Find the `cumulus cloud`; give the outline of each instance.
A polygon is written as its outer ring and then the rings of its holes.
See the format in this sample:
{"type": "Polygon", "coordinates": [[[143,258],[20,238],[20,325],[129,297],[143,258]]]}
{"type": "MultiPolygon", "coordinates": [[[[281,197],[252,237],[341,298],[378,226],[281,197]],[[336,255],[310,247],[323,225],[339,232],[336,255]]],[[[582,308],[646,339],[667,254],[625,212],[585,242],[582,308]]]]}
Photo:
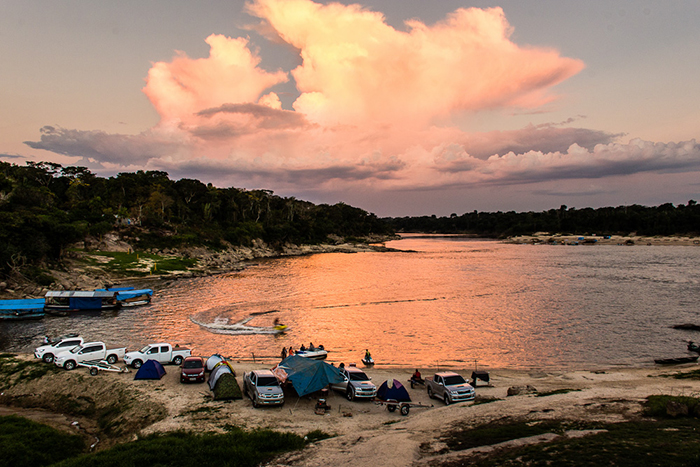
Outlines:
{"type": "Polygon", "coordinates": [[[273,73],[269,73],[259,67],[261,59],[254,51],[250,50],[248,40],[244,38],[231,38],[214,34],[205,39],[210,48],[210,54],[208,58],[192,59],[180,51],[171,62],[160,62],[154,63],[148,73],[147,84],[143,90],[161,116],[162,123],[168,124],[189,123],[199,111],[227,103],[256,102],[262,92],[270,87],[288,80],[287,72],[279,70],[273,73]]]}
{"type": "Polygon", "coordinates": [[[321,4],[308,0],[256,0],[246,4],[248,12],[263,22],[258,30],[277,41],[282,41],[298,52],[302,63],[292,70],[268,71],[249,39],[211,35],[205,39],[211,50],[207,58],[191,58],[179,51],[171,61],[153,63],[143,91],[161,116],[158,125],[137,135],[122,135],[45,126],[38,141],[25,143],[31,147],[82,158],[84,165],[112,170],[141,168],[167,171],[174,176],[196,177],[222,185],[252,188],[336,190],[349,187],[389,190],[533,183],[547,180],[594,179],[614,175],[654,171],[700,170],[700,156],[695,141],[663,144],[635,140],[627,144],[618,144],[621,134],[571,127],[573,120],[506,131],[475,132],[452,123],[452,117],[489,109],[504,109],[517,113],[536,113],[556,96],[551,88],[584,68],[582,61],[561,56],[557,50],[516,44],[511,40],[512,30],[501,8],[462,8],[431,26],[416,20],[407,21],[404,32],[389,26],[382,14],[355,5],[321,4]],[[288,81],[292,75],[299,94],[291,109],[284,109],[273,87],[288,81]]]}
{"type": "Polygon", "coordinates": [[[626,174],[650,172],[674,172],[690,170],[700,170],[700,146],[694,140],[678,143],[656,143],[635,139],[626,144],[613,143],[596,145],[591,151],[574,143],[564,152],[549,152],[529,151],[522,154],[509,153],[501,155],[494,155],[485,160],[476,159],[464,151],[450,147],[443,148],[435,153],[435,164],[438,171],[449,174],[466,174],[464,181],[504,184],[521,183],[534,183],[548,180],[577,179],[593,179],[626,174]]]}
{"type": "Polygon", "coordinates": [[[551,100],[548,91],[550,87],[579,72],[584,66],[580,60],[561,57],[556,50],[519,47],[509,39],[512,30],[500,8],[480,9],[476,8],[458,9],[442,21],[430,27],[416,20],[406,22],[409,32],[399,31],[386,24],[383,14],[366,10],[357,5],[319,4],[306,0],[259,0],[248,5],[248,10],[268,23],[283,40],[301,51],[303,63],[292,71],[301,95],[294,104],[295,109],[307,115],[311,120],[325,124],[372,121],[428,121],[433,117],[461,110],[475,110],[506,106],[537,107],[551,100]]]}

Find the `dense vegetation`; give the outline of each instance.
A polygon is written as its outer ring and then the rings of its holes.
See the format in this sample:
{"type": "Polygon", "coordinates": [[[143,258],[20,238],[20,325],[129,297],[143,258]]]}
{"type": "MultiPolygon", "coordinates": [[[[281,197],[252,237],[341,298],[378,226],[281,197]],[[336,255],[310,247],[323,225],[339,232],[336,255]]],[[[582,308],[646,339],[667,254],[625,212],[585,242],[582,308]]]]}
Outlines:
{"type": "Polygon", "coordinates": [[[82,454],[86,448],[85,442],[80,436],[64,433],[39,423],[17,416],[1,416],[0,421],[0,445],[2,452],[0,459],[0,467],[33,467],[49,465],[82,454]]]}
{"type": "Polygon", "coordinates": [[[83,240],[89,236],[98,237],[116,229],[138,249],[204,245],[219,249],[226,242],[233,245],[248,245],[258,237],[274,247],[285,243],[310,244],[324,242],[332,235],[348,239],[388,233],[388,226],[374,215],[342,203],[334,205],[315,205],[309,202],[277,196],[268,190],[222,189],[191,179],[171,180],[165,171],[139,171],[135,173],[122,173],[110,178],[99,177],[83,167],[66,167],[53,163],[28,163],[24,166],[0,162],[0,276],[19,272],[41,283],[42,273],[38,266],[59,261],[68,245],[83,240]]]}
{"type": "Polygon", "coordinates": [[[554,233],[613,235],[625,235],[635,232],[639,235],[651,236],[662,235],[700,235],[700,206],[692,199],[685,205],[681,204],[677,206],[669,203],[654,207],[647,207],[638,205],[614,207],[575,209],[563,205],[559,208],[541,212],[470,212],[462,215],[452,214],[448,217],[425,216],[419,217],[388,218],[383,220],[396,232],[424,232],[450,234],[470,234],[478,236],[499,238],[510,236],[531,234],[540,231],[554,233]]]}
{"type": "Polygon", "coordinates": [[[0,420],[0,446],[3,454],[0,458],[0,467],[34,467],[54,465],[63,466],[153,466],[162,465],[197,466],[204,464],[228,466],[254,467],[284,452],[302,449],[306,442],[302,436],[268,430],[245,431],[237,427],[227,426],[224,434],[207,433],[175,432],[151,435],[134,442],[125,443],[97,453],[89,453],[84,439],[78,435],[67,434],[42,424],[18,416],[2,416],[0,420]]]}

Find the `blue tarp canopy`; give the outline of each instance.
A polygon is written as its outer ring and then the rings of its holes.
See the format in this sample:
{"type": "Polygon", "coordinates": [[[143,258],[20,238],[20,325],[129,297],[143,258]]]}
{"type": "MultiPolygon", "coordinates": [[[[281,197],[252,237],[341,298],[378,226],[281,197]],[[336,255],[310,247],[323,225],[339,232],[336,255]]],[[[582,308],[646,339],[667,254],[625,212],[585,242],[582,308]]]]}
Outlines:
{"type": "Polygon", "coordinates": [[[152,296],[154,292],[152,289],[136,289],[133,287],[123,287],[120,288],[96,289],[96,291],[102,291],[117,292],[116,296],[117,300],[122,301],[138,297],[145,295],[152,296]]]}
{"type": "Polygon", "coordinates": [[[378,398],[385,401],[390,400],[394,400],[400,402],[410,402],[411,400],[409,395],[407,391],[403,385],[397,380],[393,378],[393,383],[391,387],[388,386],[388,380],[383,383],[379,388],[377,394],[378,398]]]}
{"type": "Polygon", "coordinates": [[[325,362],[302,357],[295,355],[288,357],[277,366],[283,369],[287,374],[287,378],[291,383],[299,396],[303,396],[322,389],[329,384],[344,382],[343,378],[337,368],[325,362]]]}
{"type": "Polygon", "coordinates": [[[17,310],[30,310],[43,311],[45,300],[43,299],[10,299],[6,300],[0,300],[0,311],[8,310],[12,311],[17,310]]]}
{"type": "Polygon", "coordinates": [[[136,374],[134,378],[135,380],[142,379],[161,379],[162,376],[166,374],[166,372],[162,364],[155,360],[149,359],[140,367],[136,374]]]}

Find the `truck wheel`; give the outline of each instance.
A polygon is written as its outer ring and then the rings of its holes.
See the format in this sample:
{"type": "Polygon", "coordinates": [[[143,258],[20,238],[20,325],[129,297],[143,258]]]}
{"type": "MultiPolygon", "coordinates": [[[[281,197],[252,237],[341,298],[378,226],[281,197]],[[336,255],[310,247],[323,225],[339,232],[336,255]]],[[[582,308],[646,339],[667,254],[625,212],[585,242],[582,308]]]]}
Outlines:
{"type": "Polygon", "coordinates": [[[113,364],[117,362],[118,358],[116,355],[112,354],[107,357],[107,361],[109,364],[113,364]]]}
{"type": "Polygon", "coordinates": [[[142,365],[142,361],[137,359],[132,362],[132,367],[135,369],[139,369],[142,365]]]}
{"type": "Polygon", "coordinates": [[[408,405],[402,405],[400,409],[400,412],[402,416],[406,416],[409,414],[410,406],[408,405]]]}
{"type": "Polygon", "coordinates": [[[355,389],[349,388],[346,393],[346,397],[349,401],[353,401],[355,397],[354,390],[355,389]]]}
{"type": "Polygon", "coordinates": [[[446,393],[444,395],[444,402],[446,406],[451,404],[450,396],[446,393]]]}
{"type": "Polygon", "coordinates": [[[65,362],[64,367],[67,370],[72,370],[76,368],[76,362],[72,360],[69,360],[65,362]]]}
{"type": "Polygon", "coordinates": [[[184,359],[180,356],[176,356],[173,360],[173,364],[177,366],[181,365],[183,360],[184,359]]]}
{"type": "Polygon", "coordinates": [[[390,404],[388,405],[387,406],[387,410],[390,412],[394,412],[396,409],[396,405],[390,404]]]}
{"type": "Polygon", "coordinates": [[[431,388],[430,385],[427,389],[427,393],[429,398],[432,399],[434,398],[434,396],[431,388]]]}
{"type": "Polygon", "coordinates": [[[54,359],[54,355],[50,353],[47,353],[43,355],[42,360],[46,363],[53,363],[54,359]]]}
{"type": "Polygon", "coordinates": [[[94,367],[90,368],[90,375],[95,376],[99,375],[98,374],[98,369],[94,367]]]}

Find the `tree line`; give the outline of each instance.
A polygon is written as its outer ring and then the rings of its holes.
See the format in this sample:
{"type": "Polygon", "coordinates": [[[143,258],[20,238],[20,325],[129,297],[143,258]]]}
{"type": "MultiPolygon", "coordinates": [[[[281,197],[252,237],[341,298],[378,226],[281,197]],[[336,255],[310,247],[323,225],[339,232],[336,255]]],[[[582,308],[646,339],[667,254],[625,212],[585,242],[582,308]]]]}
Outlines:
{"type": "Polygon", "coordinates": [[[668,203],[653,207],[647,207],[639,205],[612,207],[575,209],[563,205],[559,208],[540,212],[479,212],[475,211],[459,215],[455,213],[444,217],[431,216],[383,218],[389,227],[397,232],[417,232],[451,234],[467,234],[484,237],[501,238],[519,235],[527,235],[537,232],[572,234],[625,235],[632,233],[648,236],[665,235],[700,235],[700,207],[693,199],[686,204],[675,205],[668,203]]]}
{"type": "Polygon", "coordinates": [[[0,161],[0,277],[15,271],[30,276],[36,275],[42,267],[60,260],[68,246],[92,236],[97,237],[116,230],[137,248],[171,248],[200,245],[222,249],[226,243],[238,246],[250,245],[254,239],[261,239],[274,247],[287,243],[314,244],[326,241],[333,235],[350,240],[368,236],[390,234],[390,227],[375,215],[343,203],[318,205],[291,197],[281,197],[268,190],[249,190],[237,188],[218,188],[194,179],[171,180],[165,171],[138,171],[134,173],[123,173],[107,178],[99,177],[84,167],[75,167],[46,162],[28,162],[23,166],[0,161]]]}

